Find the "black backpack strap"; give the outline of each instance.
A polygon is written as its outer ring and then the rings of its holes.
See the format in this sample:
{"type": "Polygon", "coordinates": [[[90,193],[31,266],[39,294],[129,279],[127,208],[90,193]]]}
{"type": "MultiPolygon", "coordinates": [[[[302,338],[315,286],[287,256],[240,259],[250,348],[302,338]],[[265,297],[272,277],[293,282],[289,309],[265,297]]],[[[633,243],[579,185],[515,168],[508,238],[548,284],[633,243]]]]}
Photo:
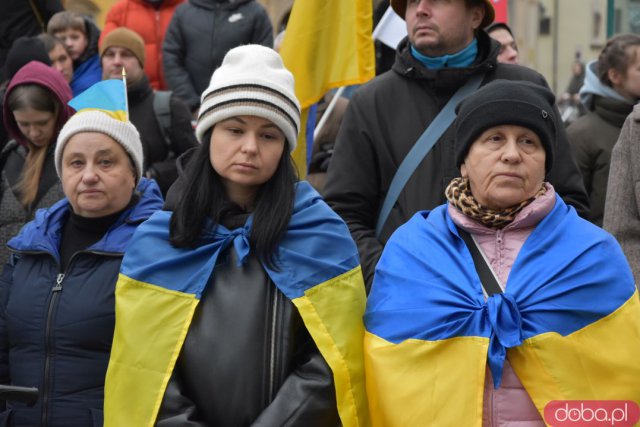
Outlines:
{"type": "Polygon", "coordinates": [[[488,297],[504,292],[498,283],[490,267],[487,263],[472,237],[468,232],[459,227],[458,226],[459,235],[464,241],[471,254],[475,268],[485,291],[488,297]]]}
{"type": "Polygon", "coordinates": [[[167,147],[169,153],[168,158],[172,157],[174,155],[170,138],[171,120],[170,100],[172,95],[172,91],[156,91],[154,94],[153,105],[154,113],[161,133],[167,147]]]}

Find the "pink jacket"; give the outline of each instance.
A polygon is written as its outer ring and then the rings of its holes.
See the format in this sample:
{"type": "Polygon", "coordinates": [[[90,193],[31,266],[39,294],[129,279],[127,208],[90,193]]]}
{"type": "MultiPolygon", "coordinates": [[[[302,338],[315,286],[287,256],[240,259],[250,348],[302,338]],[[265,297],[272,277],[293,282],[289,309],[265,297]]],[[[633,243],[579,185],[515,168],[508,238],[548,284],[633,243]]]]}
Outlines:
{"type": "MultiPolygon", "coordinates": [[[[450,204],[448,210],[454,223],[474,236],[487,260],[496,274],[500,283],[504,288],[515,260],[522,246],[535,227],[553,208],[555,204],[555,192],[551,184],[546,184],[547,192],[521,211],[514,221],[501,230],[493,230],[484,226],[464,215],[450,204]]],[[[493,385],[493,380],[489,369],[486,370],[483,411],[483,427],[545,427],[541,416],[512,368],[507,359],[504,367],[501,387],[497,391],[493,385]]]]}

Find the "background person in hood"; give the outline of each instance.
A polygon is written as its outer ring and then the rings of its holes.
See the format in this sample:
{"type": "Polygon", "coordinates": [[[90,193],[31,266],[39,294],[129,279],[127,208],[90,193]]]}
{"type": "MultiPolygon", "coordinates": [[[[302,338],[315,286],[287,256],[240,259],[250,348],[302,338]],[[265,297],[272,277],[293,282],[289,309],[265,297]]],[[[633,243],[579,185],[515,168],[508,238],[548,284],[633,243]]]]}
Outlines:
{"type": "Polygon", "coordinates": [[[633,34],[622,34],[609,40],[600,54],[597,61],[590,62],[587,66],[584,84],[579,92],[581,101],[588,113],[578,119],[567,128],[569,140],[573,147],[578,165],[581,171],[586,189],[590,199],[591,209],[588,219],[596,225],[602,225],[603,219],[611,152],[617,140],[625,120],[640,97],[640,36],[633,34]]]}
{"type": "Polygon", "coordinates": [[[62,188],[55,172],[53,157],[55,143],[58,133],[73,111],[66,103],[72,98],[70,89],[60,72],[40,62],[32,61],[19,70],[10,82],[4,99],[3,114],[4,125],[12,139],[2,151],[0,162],[2,173],[0,192],[0,262],[5,263],[9,253],[5,246],[9,238],[13,237],[27,221],[33,218],[36,209],[49,207],[63,197],[62,188]]]}

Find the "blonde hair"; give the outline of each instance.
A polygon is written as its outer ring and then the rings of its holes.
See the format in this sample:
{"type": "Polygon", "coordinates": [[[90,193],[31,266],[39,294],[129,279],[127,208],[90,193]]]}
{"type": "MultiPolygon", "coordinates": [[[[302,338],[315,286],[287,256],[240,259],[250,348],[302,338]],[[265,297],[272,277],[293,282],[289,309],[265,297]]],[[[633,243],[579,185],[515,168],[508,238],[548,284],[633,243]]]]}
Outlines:
{"type": "Polygon", "coordinates": [[[28,142],[29,149],[22,171],[19,181],[15,186],[15,188],[21,196],[20,201],[25,208],[29,208],[35,200],[39,189],[40,179],[44,165],[48,146],[38,147],[28,142]]]}
{"type": "MultiPolygon", "coordinates": [[[[14,187],[21,196],[20,201],[25,207],[29,207],[35,200],[38,192],[40,180],[48,148],[52,141],[45,146],[39,147],[31,143],[28,138],[24,138],[27,142],[28,153],[19,179],[17,183],[14,187]]],[[[59,104],[53,93],[41,86],[36,84],[26,84],[17,86],[11,91],[7,99],[6,105],[11,112],[24,108],[32,108],[39,111],[52,112],[57,123],[60,109],[59,104]]]]}

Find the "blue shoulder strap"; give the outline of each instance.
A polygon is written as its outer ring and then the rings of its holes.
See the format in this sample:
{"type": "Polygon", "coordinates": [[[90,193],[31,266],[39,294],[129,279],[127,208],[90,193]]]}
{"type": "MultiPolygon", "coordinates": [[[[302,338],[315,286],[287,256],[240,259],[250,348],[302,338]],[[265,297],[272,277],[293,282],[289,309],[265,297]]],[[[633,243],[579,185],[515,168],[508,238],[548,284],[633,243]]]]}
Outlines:
{"type": "Polygon", "coordinates": [[[455,110],[456,106],[465,98],[477,89],[481,84],[484,74],[477,74],[470,79],[463,86],[459,88],[423,133],[403,160],[392,180],[380,212],[376,226],[376,235],[379,239],[383,227],[395,203],[404,187],[420,163],[426,156],[445,131],[451,124],[456,117],[455,110]]]}

